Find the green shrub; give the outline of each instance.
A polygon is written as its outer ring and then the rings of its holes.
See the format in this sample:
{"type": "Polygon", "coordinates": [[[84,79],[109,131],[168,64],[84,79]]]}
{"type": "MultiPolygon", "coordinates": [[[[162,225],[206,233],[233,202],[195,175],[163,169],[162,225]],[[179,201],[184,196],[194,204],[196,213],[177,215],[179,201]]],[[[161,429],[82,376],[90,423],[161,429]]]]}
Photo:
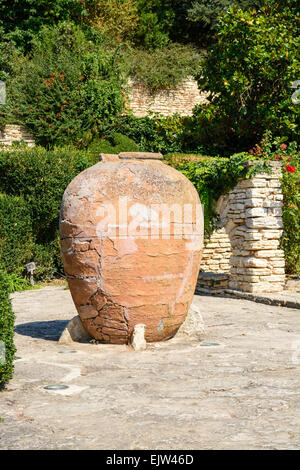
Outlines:
{"type": "Polygon", "coordinates": [[[77,0],[21,0],[23,1],[15,0],[3,1],[0,2],[0,27],[3,26],[3,36],[17,45],[21,49],[30,49],[32,39],[36,36],[39,31],[45,24],[50,25],[54,25],[61,21],[73,19],[79,21],[85,16],[85,3],[77,0]]]}
{"type": "Polygon", "coordinates": [[[284,232],[283,230],[282,244],[285,255],[285,268],[287,273],[300,274],[300,154],[298,149],[296,143],[292,143],[285,148],[281,148],[287,144],[284,144],[278,147],[273,154],[273,159],[283,161],[282,185],[283,199],[283,209],[282,213],[284,232]]]}
{"type": "Polygon", "coordinates": [[[277,138],[273,139],[270,131],[266,131],[260,143],[249,150],[249,154],[257,158],[282,162],[282,181],[283,205],[282,209],[283,227],[283,233],[281,242],[285,255],[286,273],[300,274],[300,153],[296,142],[287,143],[287,138],[277,138]]]}
{"type": "Polygon", "coordinates": [[[126,59],[128,65],[129,73],[133,78],[154,92],[160,89],[173,88],[189,76],[193,76],[198,67],[200,61],[201,55],[193,46],[176,43],[171,43],[162,49],[157,49],[151,52],[143,50],[133,49],[126,59]]]}
{"type": "Polygon", "coordinates": [[[187,12],[187,20],[198,25],[198,28],[205,26],[213,31],[216,27],[218,19],[221,15],[224,15],[231,6],[235,5],[240,8],[245,10],[251,8],[253,9],[263,5],[264,0],[200,0],[194,0],[190,6],[190,3],[187,12]]]}
{"type": "Polygon", "coordinates": [[[105,2],[93,1],[88,2],[87,6],[89,10],[87,21],[95,30],[100,30],[113,38],[119,42],[126,41],[132,41],[138,22],[137,8],[135,0],[106,0],[105,2]]]}
{"type": "MultiPolygon", "coordinates": [[[[174,114],[171,116],[164,116],[152,113],[144,117],[137,117],[130,115],[123,115],[118,117],[109,125],[103,129],[103,135],[107,136],[116,131],[130,137],[133,141],[137,143],[141,151],[160,152],[164,154],[173,153],[197,153],[209,155],[230,154],[228,148],[234,150],[234,146],[230,145],[225,148],[222,142],[223,137],[226,136],[226,130],[222,127],[221,123],[218,124],[220,141],[220,145],[212,139],[212,132],[209,114],[214,114],[212,106],[198,106],[198,110],[193,117],[185,116],[174,114]],[[199,120],[199,109],[205,110],[205,117],[199,120]]],[[[231,144],[229,137],[226,143],[231,144]]],[[[212,125],[216,128],[215,123],[212,125]]]]}
{"type": "Polygon", "coordinates": [[[96,139],[91,142],[88,147],[87,150],[89,154],[95,156],[95,158],[99,156],[100,153],[117,154],[121,152],[134,152],[139,151],[139,147],[133,140],[126,136],[119,133],[115,133],[110,136],[106,139],[96,139]]]}
{"type": "Polygon", "coordinates": [[[288,273],[300,274],[300,175],[299,154],[298,157],[294,156],[290,157],[289,162],[286,158],[282,181],[282,187],[284,199],[283,204],[283,224],[284,228],[283,241],[283,248],[285,253],[286,271],[288,273]],[[295,167],[295,172],[291,171],[295,167]]]}
{"type": "Polygon", "coordinates": [[[15,292],[17,291],[19,292],[33,288],[28,278],[20,277],[22,276],[15,273],[9,273],[11,274],[7,274],[6,279],[7,279],[8,291],[10,294],[15,292]]]}
{"type": "Polygon", "coordinates": [[[34,272],[34,279],[37,281],[49,281],[55,277],[63,275],[64,271],[61,258],[60,247],[59,235],[57,234],[56,238],[49,243],[41,244],[35,244],[33,251],[33,258],[36,264],[36,268],[34,272]]]}
{"type": "MultiPolygon", "coordinates": [[[[203,90],[210,92],[210,99],[214,108],[213,115],[208,117],[209,138],[216,141],[221,138],[226,138],[224,145],[231,141],[236,149],[245,150],[260,140],[265,130],[271,130],[274,135],[285,136],[291,139],[299,138],[299,106],[293,105],[291,98],[292,93],[291,84],[298,78],[299,60],[297,53],[299,46],[299,13],[296,8],[296,2],[290,0],[286,2],[268,2],[266,6],[258,10],[243,11],[232,7],[229,12],[219,20],[217,31],[217,41],[210,49],[201,64],[198,79],[199,87],[203,90]],[[226,135],[217,136],[222,126],[226,135]]],[[[204,113],[198,115],[200,122],[198,127],[203,127],[204,113]]]]}
{"type": "Polygon", "coordinates": [[[169,153],[172,152],[178,152],[182,151],[182,145],[181,136],[184,126],[184,118],[176,114],[166,117],[156,114],[154,115],[150,113],[145,117],[137,117],[130,115],[126,115],[120,116],[114,120],[112,124],[103,130],[104,135],[109,135],[117,132],[127,136],[135,142],[141,151],[169,153]]]}
{"type": "Polygon", "coordinates": [[[56,27],[44,27],[34,42],[33,50],[30,56],[19,55],[14,61],[12,68],[12,76],[7,82],[7,104],[1,107],[0,114],[5,116],[7,122],[20,123],[26,125],[33,133],[37,142],[47,146],[60,145],[78,138],[87,130],[95,130],[103,120],[110,118],[118,113],[123,107],[122,81],[117,59],[118,53],[117,49],[111,49],[104,45],[103,40],[95,35],[94,40],[90,40],[79,27],[69,23],[61,23],[56,27]]]}
{"type": "Polygon", "coordinates": [[[15,196],[22,196],[28,206],[31,216],[33,231],[37,243],[51,241],[55,239],[58,222],[58,218],[62,196],[65,189],[71,180],[80,172],[94,163],[92,157],[85,152],[66,147],[64,148],[56,148],[51,151],[48,151],[41,147],[36,147],[8,152],[0,152],[0,191],[15,196]]]}
{"type": "Polygon", "coordinates": [[[233,133],[228,117],[218,107],[210,103],[206,103],[195,106],[192,116],[186,117],[183,122],[183,128],[180,137],[180,143],[183,151],[192,151],[198,153],[207,153],[211,155],[216,155],[229,156],[237,151],[241,147],[233,133]]]}
{"type": "Polygon", "coordinates": [[[112,138],[112,144],[120,150],[117,150],[117,154],[119,152],[126,151],[131,152],[138,151],[139,149],[138,145],[131,139],[127,136],[119,133],[115,133],[112,138]]]}
{"type": "Polygon", "coordinates": [[[202,204],[204,205],[204,228],[206,238],[209,238],[214,230],[218,227],[219,218],[216,209],[216,204],[220,196],[230,191],[242,179],[249,178],[258,173],[263,171],[268,172],[269,168],[266,162],[259,160],[253,165],[249,167],[246,163],[253,159],[253,156],[244,152],[241,153],[232,155],[230,158],[206,158],[202,161],[187,161],[175,159],[168,159],[165,161],[182,173],[193,183],[197,190],[202,204]]]}
{"type": "Polygon", "coordinates": [[[60,206],[65,188],[76,175],[96,162],[89,153],[71,148],[58,148],[48,151],[41,147],[27,148],[9,152],[0,152],[0,192],[5,193],[0,198],[0,214],[1,218],[0,233],[0,258],[9,272],[13,272],[19,275],[27,262],[34,261],[38,267],[33,274],[36,280],[49,280],[55,275],[63,273],[60,255],[58,232],[58,225],[60,206]]]}
{"type": "Polygon", "coordinates": [[[0,267],[0,349],[1,347],[0,356],[0,389],[4,387],[5,383],[12,378],[13,372],[13,365],[14,355],[16,350],[13,343],[14,329],[14,315],[11,307],[11,303],[9,297],[9,293],[7,276],[4,271],[0,267]],[[2,347],[4,343],[5,348],[2,347]]]}
{"type": "Polygon", "coordinates": [[[0,264],[10,273],[14,272],[21,273],[25,268],[26,263],[31,262],[32,251],[34,243],[32,231],[32,222],[29,208],[23,197],[0,194],[0,218],[1,222],[0,227],[0,264]]]}
{"type": "Polygon", "coordinates": [[[141,151],[152,151],[156,148],[155,143],[158,139],[158,134],[157,129],[156,120],[149,117],[138,118],[131,115],[123,115],[114,120],[111,125],[103,130],[104,135],[110,135],[116,132],[127,136],[135,142],[139,147],[141,151]]]}

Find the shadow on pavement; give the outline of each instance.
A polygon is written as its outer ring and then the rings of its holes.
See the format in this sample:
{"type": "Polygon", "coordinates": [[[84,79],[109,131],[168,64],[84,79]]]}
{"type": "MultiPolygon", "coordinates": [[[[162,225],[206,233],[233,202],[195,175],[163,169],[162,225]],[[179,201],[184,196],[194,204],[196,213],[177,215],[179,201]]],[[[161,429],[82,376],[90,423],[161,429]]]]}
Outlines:
{"type": "Polygon", "coordinates": [[[67,325],[69,321],[67,320],[56,320],[52,321],[42,321],[30,322],[16,325],[15,332],[21,335],[28,336],[35,338],[55,341],[59,340],[60,336],[67,325]]]}

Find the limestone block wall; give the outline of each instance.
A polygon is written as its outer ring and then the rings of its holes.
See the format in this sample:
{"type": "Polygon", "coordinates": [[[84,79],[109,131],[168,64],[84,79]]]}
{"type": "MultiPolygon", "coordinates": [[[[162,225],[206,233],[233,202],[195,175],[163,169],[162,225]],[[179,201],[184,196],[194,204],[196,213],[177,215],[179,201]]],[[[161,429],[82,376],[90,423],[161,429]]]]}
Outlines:
{"type": "Polygon", "coordinates": [[[209,240],[204,240],[205,246],[203,253],[201,263],[201,270],[214,273],[230,273],[230,258],[232,254],[231,245],[230,239],[224,227],[214,232],[209,240]]]}
{"type": "Polygon", "coordinates": [[[284,254],[280,246],[280,238],[282,234],[282,200],[281,183],[279,178],[281,174],[281,162],[271,162],[272,173],[259,174],[249,180],[243,180],[224,198],[220,199],[218,207],[223,228],[214,233],[212,239],[205,247],[203,261],[200,269],[212,272],[229,272],[229,288],[255,293],[264,292],[276,292],[283,289],[285,283],[284,254]]]}
{"type": "Polygon", "coordinates": [[[11,146],[13,142],[18,141],[22,141],[22,140],[29,146],[34,146],[35,143],[33,135],[29,133],[27,129],[24,126],[20,125],[6,125],[3,130],[2,133],[0,131],[0,144],[7,146],[11,146]]]}
{"type": "Polygon", "coordinates": [[[192,114],[192,110],[196,104],[198,104],[206,102],[207,93],[200,92],[197,85],[197,83],[193,78],[185,80],[181,85],[174,89],[161,90],[153,94],[142,85],[132,80],[130,80],[128,84],[130,89],[128,99],[127,107],[130,108],[135,116],[140,117],[146,116],[149,111],[160,113],[163,115],[168,116],[176,113],[187,116],[192,114]]]}

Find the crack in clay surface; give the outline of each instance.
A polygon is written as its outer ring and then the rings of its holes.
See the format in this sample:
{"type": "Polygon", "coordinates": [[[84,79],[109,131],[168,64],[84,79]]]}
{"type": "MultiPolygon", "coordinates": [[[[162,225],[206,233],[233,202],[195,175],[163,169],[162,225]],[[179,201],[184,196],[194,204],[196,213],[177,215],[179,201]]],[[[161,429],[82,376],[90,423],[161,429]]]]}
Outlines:
{"type": "Polygon", "coordinates": [[[201,252],[199,248],[194,252],[186,247],[187,241],[194,236],[195,218],[185,225],[169,217],[171,230],[169,237],[164,233],[156,238],[144,238],[140,230],[145,230],[148,234],[153,224],[162,227],[167,221],[158,222],[158,212],[151,208],[151,204],[161,203],[172,208],[185,204],[199,204],[199,198],[196,190],[186,178],[178,172],[158,161],[116,161],[98,164],[84,171],[71,182],[64,194],[61,212],[61,242],[64,267],[69,281],[71,293],[85,328],[97,340],[110,342],[127,343],[136,324],[146,324],[146,341],[164,340],[173,336],[185,318],[188,306],[191,301],[198,274],[201,252]],[[122,220],[115,221],[112,215],[103,220],[99,217],[106,217],[104,207],[119,208],[120,199],[122,203],[129,202],[128,209],[135,228],[139,229],[135,236],[121,237],[125,226],[122,220]],[[104,231],[117,229],[120,236],[103,236],[104,231]],[[186,235],[181,239],[175,231],[179,229],[186,235]]]}

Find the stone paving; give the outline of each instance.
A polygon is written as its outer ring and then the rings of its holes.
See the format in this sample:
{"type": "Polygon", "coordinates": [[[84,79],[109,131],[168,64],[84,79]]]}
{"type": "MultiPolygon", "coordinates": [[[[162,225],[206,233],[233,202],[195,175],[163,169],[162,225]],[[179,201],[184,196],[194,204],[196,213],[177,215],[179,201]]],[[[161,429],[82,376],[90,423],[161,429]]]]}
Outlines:
{"type": "Polygon", "coordinates": [[[167,342],[148,344],[147,351],[135,352],[126,345],[82,344],[62,345],[56,342],[67,323],[76,313],[69,291],[59,286],[13,294],[13,306],[17,316],[16,338],[17,356],[14,378],[0,396],[0,449],[174,449],[300,449],[300,326],[299,309],[260,304],[243,299],[207,296],[194,296],[194,303],[199,306],[206,325],[206,332],[201,341],[178,338],[167,342]],[[44,387],[52,384],[66,384],[68,389],[48,392],[44,387]]]}
{"type": "Polygon", "coordinates": [[[255,302],[269,304],[267,305],[284,306],[296,309],[300,309],[300,291],[296,292],[291,292],[287,290],[282,291],[277,293],[262,293],[258,294],[238,291],[236,290],[225,289],[224,292],[225,295],[251,300],[255,302]]]}

